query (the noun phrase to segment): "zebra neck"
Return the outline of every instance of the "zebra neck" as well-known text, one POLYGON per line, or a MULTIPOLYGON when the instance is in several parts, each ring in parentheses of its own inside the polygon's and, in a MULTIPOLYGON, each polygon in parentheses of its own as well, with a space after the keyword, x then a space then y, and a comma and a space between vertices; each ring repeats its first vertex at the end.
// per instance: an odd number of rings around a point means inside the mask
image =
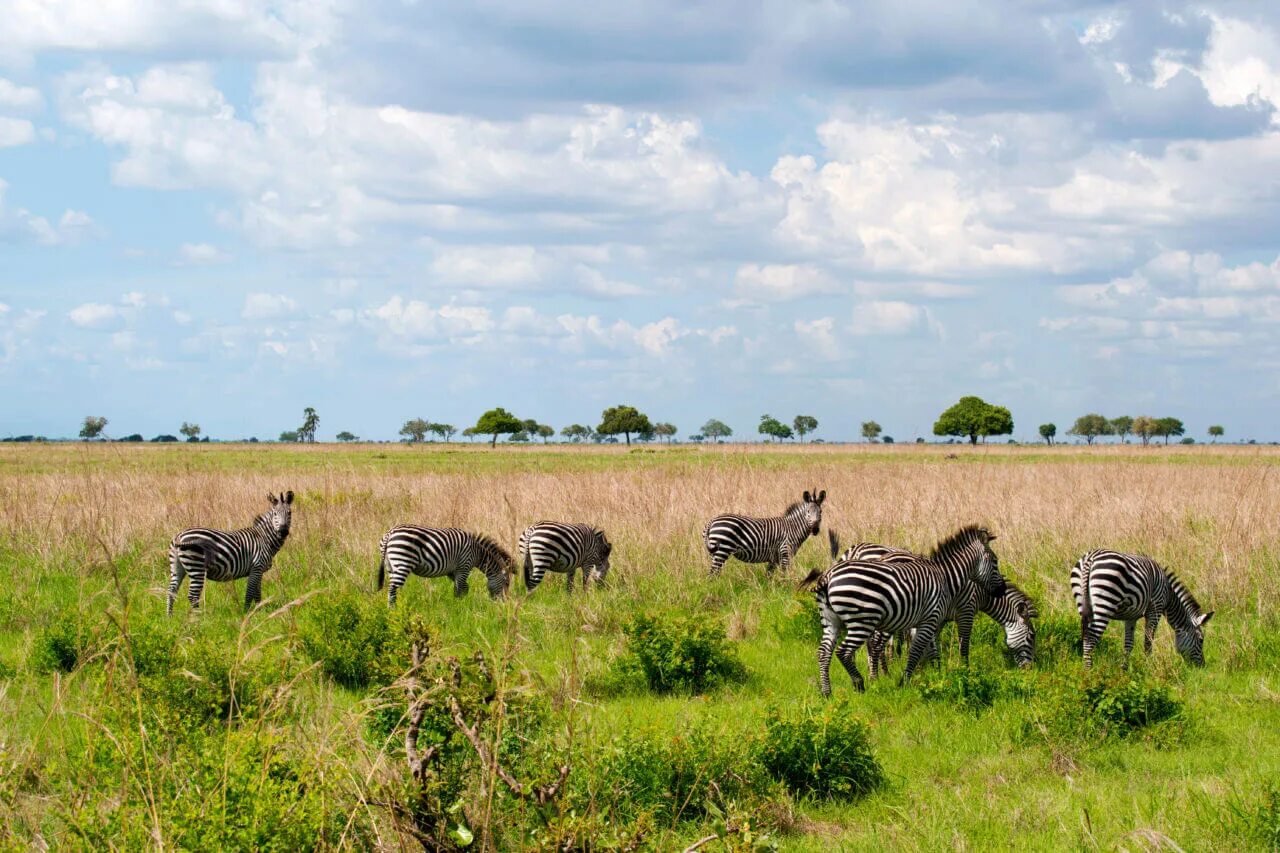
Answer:
POLYGON ((1166 617, 1170 625, 1175 631, 1191 627, 1200 611, 1199 607, 1186 588, 1177 578, 1162 572, 1162 581, 1166 588, 1166 617))
POLYGON ((272 557, 281 549, 288 534, 287 530, 278 533, 269 523, 257 522, 253 529, 255 536, 266 548, 272 557))
POLYGON ((947 562, 949 563, 938 564, 947 589, 952 596, 956 595, 970 586, 972 582, 968 575, 967 568, 959 561, 947 562))
POLYGON ((785 530, 790 541, 793 545, 797 545, 809 537, 809 525, 803 515, 796 515, 785 517, 785 530))

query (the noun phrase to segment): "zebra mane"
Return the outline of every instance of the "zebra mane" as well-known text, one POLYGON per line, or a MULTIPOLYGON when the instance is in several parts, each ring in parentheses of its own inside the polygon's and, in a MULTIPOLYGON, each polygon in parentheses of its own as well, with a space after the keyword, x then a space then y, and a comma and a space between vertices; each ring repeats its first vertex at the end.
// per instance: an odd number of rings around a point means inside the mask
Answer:
POLYGON ((509 552, 507 551, 493 539, 482 534, 473 534, 477 549, 491 561, 496 563, 508 571, 514 571, 514 562, 509 552))
POLYGON ((1010 600, 1015 601, 1025 601, 1029 608, 1029 616, 1034 619, 1039 615, 1034 602, 1026 593, 1013 583, 1006 580, 1006 590, 1005 597, 1010 600))
POLYGON ((783 517, 788 517, 800 512, 805 505, 805 501, 795 501, 787 506, 783 513, 783 517))
POLYGON ((946 539, 938 543, 928 555, 930 561, 935 561, 943 560, 970 547, 976 540, 984 544, 992 538, 988 530, 980 525, 971 524, 962 527, 946 539))
POLYGON ((1194 618, 1200 616, 1203 612, 1199 604, 1185 584, 1173 573, 1166 569, 1165 571, 1173 596, 1186 611, 1189 617, 1194 618))

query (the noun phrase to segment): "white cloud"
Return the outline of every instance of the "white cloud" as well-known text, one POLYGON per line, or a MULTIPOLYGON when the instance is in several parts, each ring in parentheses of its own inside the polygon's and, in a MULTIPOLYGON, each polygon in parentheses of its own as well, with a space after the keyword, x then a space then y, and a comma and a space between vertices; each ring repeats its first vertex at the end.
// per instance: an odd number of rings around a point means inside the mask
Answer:
POLYGON ((14 147, 31 143, 35 140, 36 136, 34 125, 29 120, 0 116, 0 148, 14 147))
POLYGON ((179 250, 180 264, 193 266, 221 264, 231 260, 230 255, 212 244, 206 243, 183 243, 179 250))
POLYGON ((381 306, 363 313, 365 318, 380 328, 387 336, 413 342, 433 342, 476 343, 480 335, 492 331, 495 325, 488 309, 476 306, 442 305, 437 307, 418 300, 406 300, 396 294, 381 306))
POLYGON ((43 104, 43 98, 39 90, 32 87, 20 86, 5 78, 0 78, 0 107, 25 111, 38 110, 43 104))
POLYGON ((1194 70, 1202 80, 1212 102, 1222 106, 1249 104, 1256 99, 1280 108, 1280 40, 1275 31, 1241 20, 1211 15, 1212 33, 1200 67, 1194 70))
POLYGON ((865 336, 884 335, 906 335, 931 330, 936 331, 940 330, 928 309, 922 306, 900 301, 872 301, 856 304, 850 329, 853 334, 865 336))
POLYGON ((813 265, 781 264, 742 264, 736 271, 734 280, 735 292, 746 297, 774 301, 785 301, 816 294, 832 292, 837 289, 836 282, 825 272, 813 265))
POLYGON ((74 308, 68 313, 68 317, 74 325, 83 328, 103 328, 119 322, 122 316, 120 310, 114 305, 90 302, 82 304, 74 308))
POLYGON ((550 259, 531 246, 456 246, 444 248, 437 253, 430 267, 432 274, 446 284, 485 287, 514 288, 539 282, 552 266, 550 259))
POLYGON ((830 359, 834 359, 840 356, 840 346, 835 334, 835 320, 831 317, 823 317, 811 321, 797 320, 793 325, 795 333, 801 340, 814 348, 824 356, 830 359))
POLYGON ((241 315, 244 319, 253 320, 273 319, 287 316, 296 312, 298 305, 294 299, 283 295, 264 293, 252 293, 246 297, 241 315))

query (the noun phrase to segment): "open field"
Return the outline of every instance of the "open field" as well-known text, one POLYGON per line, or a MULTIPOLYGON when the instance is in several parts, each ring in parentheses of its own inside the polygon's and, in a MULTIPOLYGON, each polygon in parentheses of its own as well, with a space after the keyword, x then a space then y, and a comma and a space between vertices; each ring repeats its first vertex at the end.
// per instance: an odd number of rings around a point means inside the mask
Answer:
POLYGON ((482 649, 507 711, 492 711, 481 731, 525 778, 552 779, 561 760, 572 765, 564 791, 541 810, 510 796, 443 719, 455 775, 432 794, 474 848, 513 849, 574 840, 574 849, 672 849, 715 835, 701 850, 750 849, 745 823, 783 849, 1256 849, 1280 842, 1280 450, 1259 447, 758 447, 0 446, 0 841, 13 848, 264 847, 273 838, 281 850, 302 845, 418 850, 405 817, 417 800, 404 765, 403 688, 386 669, 409 666, 401 635, 417 614, 430 633, 433 655, 468 659, 482 649), (1040 640, 1035 671, 1011 671, 990 620, 974 632, 973 670, 988 681, 945 678, 958 667, 950 628, 942 673, 927 666, 916 685, 900 688, 884 678, 859 697, 835 669, 831 704, 869 723, 870 744, 886 780, 862 798, 808 797, 748 767, 771 712, 819 714, 811 598, 794 591, 794 582, 825 560, 825 543, 811 539, 789 578, 735 562, 710 581, 700 538, 703 521, 722 510, 773 516, 806 489, 827 489, 824 523, 847 541, 878 541, 923 550, 964 522, 990 527, 1003 571, 1039 601, 1040 640), (447 581, 410 578, 394 617, 384 624, 385 596, 372 591, 379 536, 396 522, 457 526, 486 532, 513 550, 522 527, 544 518, 595 522, 616 546, 608 587, 569 597, 553 574, 530 598, 518 584, 505 602, 484 596, 482 577, 456 602, 447 581), (1105 546, 1149 554, 1179 574, 1207 609, 1206 669, 1187 669, 1172 649, 1172 631, 1161 626, 1151 661, 1136 652, 1133 678, 1119 674, 1120 625, 1111 626, 1096 679, 1089 680, 1070 645, 1079 631, 1067 585, 1067 568, 1084 549, 1105 546), (264 582, 265 606, 245 617, 244 584, 208 584, 202 614, 189 616, 184 592, 170 621, 163 616, 169 537, 190 524, 241 528, 266 507, 265 495, 296 492, 292 534, 264 582), (747 674, 699 694, 653 695, 620 661, 636 614, 687 616, 723 626, 747 674), (1078 717, 1073 698, 1091 684, 1148 689, 1173 709, 1163 718, 1105 729, 1097 717, 1078 717), (662 749, 706 759, 708 778, 696 778, 665 804, 635 779, 662 749), (385 653, 365 649, 379 674, 336 672, 339 654, 360 662, 363 639, 391 632, 385 653))

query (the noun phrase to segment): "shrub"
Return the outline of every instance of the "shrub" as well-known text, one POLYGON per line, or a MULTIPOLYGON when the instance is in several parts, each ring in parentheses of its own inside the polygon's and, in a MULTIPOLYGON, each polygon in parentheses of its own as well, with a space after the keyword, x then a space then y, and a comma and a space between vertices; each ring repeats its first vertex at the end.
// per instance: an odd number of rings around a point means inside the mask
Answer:
POLYGON ((56 670, 66 673, 73 671, 87 656, 90 637, 79 614, 74 612, 64 612, 55 616, 36 636, 29 661, 30 668, 39 673, 49 673, 56 670))
POLYGON ((844 702, 828 702, 816 707, 806 705, 794 710, 771 709, 766 719, 765 734, 757 749, 758 759, 771 775, 794 794, 829 799, 855 799, 881 786, 885 780, 884 773, 871 748, 868 726, 854 716, 852 707, 844 702))
POLYGON ((975 713, 990 707, 1002 692, 1000 681, 995 677, 974 669, 954 668, 924 674, 918 684, 923 700, 931 702, 942 702, 975 713))
POLYGON ((777 632, 780 639, 794 639, 817 643, 823 635, 823 628, 821 612, 812 594, 806 594, 789 602, 787 610, 777 623, 777 632))
POLYGON ((323 671, 336 682, 347 687, 356 689, 375 684, 385 685, 390 683, 409 666, 409 644, 402 628, 384 604, 347 595, 309 604, 299 630, 302 648, 311 659, 320 663, 323 671))
POLYGON ((645 614, 634 618, 624 629, 627 640, 627 653, 618 664, 625 669, 638 668, 651 690, 658 693, 684 692, 701 693, 720 684, 745 680, 746 670, 726 636, 723 625, 702 617, 683 617, 663 618, 645 614))
POLYGON ((1273 780, 1259 784, 1249 797, 1232 796, 1227 804, 1225 823, 1234 834, 1254 843, 1259 849, 1280 850, 1280 782, 1273 780))
POLYGON ((1109 677, 1105 674, 1093 675, 1092 671, 1084 686, 1083 695, 1085 703, 1094 722, 1104 728, 1104 734, 1126 737, 1143 728, 1175 717, 1182 712, 1182 703, 1174 697, 1165 685, 1148 683, 1142 676, 1121 675, 1109 677))
POLYGON ((1057 742, 1097 741, 1112 738, 1144 737, 1159 744, 1176 742, 1184 736, 1187 721, 1182 702, 1164 685, 1150 682, 1143 674, 1095 669, 1085 673, 1083 683, 1070 678, 1057 678, 1048 682, 1028 708, 1028 714, 1021 727, 1023 737, 1042 738, 1057 742))
MULTIPOLYGON (((239 658, 234 644, 199 639, 175 645, 170 655, 146 653, 142 656, 139 681, 146 707, 154 713, 163 727, 183 729, 251 717, 263 711, 290 674, 287 659, 273 660, 262 650, 254 657, 239 658)), ((135 667, 139 666, 139 658, 135 657, 135 667)))

